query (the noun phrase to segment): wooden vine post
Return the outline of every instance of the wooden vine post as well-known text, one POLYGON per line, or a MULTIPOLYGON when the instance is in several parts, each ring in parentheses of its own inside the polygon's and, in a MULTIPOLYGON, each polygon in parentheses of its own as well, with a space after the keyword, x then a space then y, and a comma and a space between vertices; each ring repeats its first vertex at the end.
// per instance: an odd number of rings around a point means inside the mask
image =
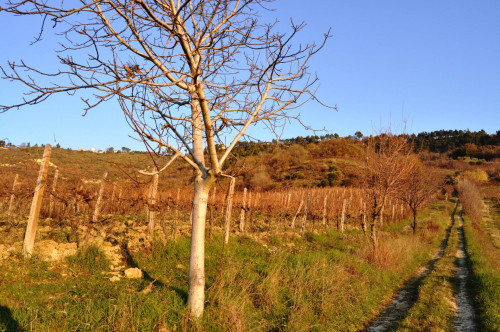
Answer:
POLYGON ((246 215, 247 225, 247 230, 251 232, 251 225, 253 220, 252 217, 252 191, 249 191, 248 194, 247 211, 246 215))
POLYGON ((45 147, 37 180, 27 226, 23 246, 23 255, 27 257, 31 256, 33 250, 39 215, 43 197, 43 193, 46 185, 46 180, 49 166, 49 162, 51 153, 51 146, 47 144, 45 147))
POLYGON ((59 171, 60 170, 56 169, 53 180, 49 202, 49 217, 52 217, 54 208, 55 201, 54 194, 56 189, 59 172, 59 171))
POLYGON ((245 220, 246 204, 247 188, 245 187, 243 192, 243 196, 241 208, 240 219, 240 232, 243 233, 244 233, 245 225, 245 220))
POLYGON ((363 203, 362 206, 363 206, 361 222, 361 227, 363 232, 365 236, 369 236, 368 235, 366 231, 366 214, 367 212, 366 207, 366 203, 363 203))
POLYGON ((292 220, 290 227, 293 229, 295 228, 295 223, 296 219, 300 212, 303 204, 303 199, 301 199, 299 206, 292 220))
POLYGON ((327 196, 325 193, 323 204, 322 222, 323 227, 326 228, 326 223, 327 207, 327 196))
POLYGON ((13 211, 15 196, 16 189, 18 184, 19 175, 17 174, 16 173, 14 180, 12 188, 12 192, 10 198, 9 206, 8 209, 8 213, 9 217, 12 217, 13 215, 13 211))
POLYGON ((116 210, 114 206, 115 197, 116 195, 117 187, 116 183, 113 183, 112 190, 111 198, 110 202, 110 206, 109 210, 112 212, 115 212, 116 210))
POLYGON ((147 215, 148 217, 148 233, 151 240, 153 237, 154 230, 155 226, 155 208, 157 197, 158 183, 159 177, 158 173, 157 173, 153 175, 153 181, 150 188, 149 192, 148 203, 147 207, 148 207, 147 215))
POLYGON ((228 189, 227 200, 226 211, 224 229, 224 242, 227 244, 229 240, 230 225, 231 221, 232 204, 233 192, 234 194, 235 178, 231 176, 230 184, 228 189))
POLYGON ((343 234, 344 230, 345 217, 346 203, 346 199, 343 200, 342 208, 340 224, 340 230, 343 234))
POLYGON ((302 236, 305 232, 307 218, 310 201, 311 195, 309 192, 307 199, 306 205, 305 207, 304 216, 301 229, 301 234, 302 236))
POLYGON ((102 203, 102 199, 104 191, 105 181, 108 175, 108 173, 109 172, 105 171, 103 177, 101 181, 99 190, 98 194, 98 198, 95 207, 92 221, 97 223, 99 215, 102 203))

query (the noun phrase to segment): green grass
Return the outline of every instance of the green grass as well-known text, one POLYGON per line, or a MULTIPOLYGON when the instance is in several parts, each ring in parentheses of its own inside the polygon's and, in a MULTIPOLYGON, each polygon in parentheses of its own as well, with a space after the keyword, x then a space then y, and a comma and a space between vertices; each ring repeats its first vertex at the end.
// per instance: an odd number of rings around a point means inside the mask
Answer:
POLYGON ((95 244, 91 244, 79 249, 75 255, 68 257, 68 261, 71 268, 78 268, 86 272, 95 273, 106 270, 109 266, 110 262, 103 251, 95 244))
POLYGON ((265 242, 248 236, 232 236, 222 258, 222 235, 215 232, 213 240, 206 243, 206 310, 200 322, 190 321, 186 306, 190 239, 182 236, 174 241, 154 242, 150 249, 133 253, 131 265, 137 266, 145 272, 144 280, 123 279, 113 283, 106 268, 106 259, 98 247, 88 247, 67 260, 50 264, 34 258, 25 260, 20 257, 12 257, 3 262, 0 271, 0 331, 19 328, 38 331, 69 330, 94 331, 156 331, 163 327, 169 330, 234 331, 256 330, 261 331, 320 331, 329 330, 354 331, 363 328, 390 300, 394 292, 423 264, 427 261, 444 233, 448 213, 442 201, 422 215, 446 216, 435 221, 440 227, 427 229, 427 221, 422 221, 422 233, 418 236, 394 231, 381 240, 381 261, 371 262, 370 248, 361 232, 352 230, 343 234, 332 231, 326 234, 307 233, 304 237, 277 235, 265 242), (152 286, 151 292, 142 292, 152 286))
POLYGON ((469 266, 472 272, 471 277, 471 287, 474 295, 474 301, 477 309, 479 330, 484 331, 500 331, 500 248, 494 246, 490 233, 495 232, 500 233, 500 210, 498 205, 492 210, 491 219, 483 219, 482 224, 471 223, 468 218, 464 218, 465 222, 464 231, 468 249, 469 261, 469 266))

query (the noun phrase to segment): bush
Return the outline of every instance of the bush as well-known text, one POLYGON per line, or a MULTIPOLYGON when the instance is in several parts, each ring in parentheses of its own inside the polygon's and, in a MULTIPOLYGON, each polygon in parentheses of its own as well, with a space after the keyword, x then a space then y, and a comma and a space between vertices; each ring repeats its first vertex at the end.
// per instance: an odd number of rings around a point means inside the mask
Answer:
POLYGON ((478 182, 487 182, 488 180, 488 174, 483 170, 477 170, 475 171, 466 171, 458 175, 458 179, 456 180, 460 181, 462 179, 466 179, 478 182))
POLYGON ((265 166, 259 166, 255 171, 251 178, 250 179, 250 186, 255 189, 263 189, 261 190, 268 189, 271 185, 272 187, 273 182, 265 166))
POLYGON ((483 206, 482 197, 480 192, 476 185, 471 181, 466 178, 460 180, 457 186, 458 195, 459 199, 463 206, 465 212, 469 217, 472 221, 477 222, 481 221, 482 212, 483 206))
POLYGON ((331 186, 335 186, 339 185, 342 181, 344 176, 343 175, 343 174, 340 170, 337 165, 332 165, 331 167, 330 165, 328 176, 327 174, 328 181, 328 185, 331 186))

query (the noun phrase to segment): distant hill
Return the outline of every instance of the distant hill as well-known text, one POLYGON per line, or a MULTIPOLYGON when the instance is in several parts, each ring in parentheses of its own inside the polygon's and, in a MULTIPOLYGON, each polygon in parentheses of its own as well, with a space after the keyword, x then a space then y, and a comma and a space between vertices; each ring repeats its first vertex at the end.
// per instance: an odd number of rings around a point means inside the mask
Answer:
MULTIPOLYGON (((335 134, 331 135, 299 137, 270 142, 239 142, 227 163, 227 173, 238 176, 237 187, 246 186, 257 190, 296 187, 360 186, 360 169, 363 161, 366 138, 358 131, 355 136, 341 137, 335 134)), ((479 164, 500 158, 500 132, 490 135, 483 131, 476 132, 451 130, 409 135, 408 140, 427 165, 442 169, 444 173, 454 169, 468 169, 470 163, 479 164)), ((157 156, 144 152, 130 152, 124 147, 120 153, 110 150, 106 153, 95 153, 88 151, 77 151, 53 147, 51 162, 60 168, 61 176, 70 179, 99 179, 106 169, 109 173, 108 180, 115 182, 147 183, 151 178, 139 174, 137 170, 152 169, 156 165, 161 168, 167 160, 169 156, 157 156)), ((43 147, 22 147, 24 148, 0 148, 0 167, 3 173, 17 173, 27 178, 36 178, 38 166, 35 160, 41 158, 43 147)), ((160 182, 164 185, 172 187, 190 186, 192 171, 186 164, 178 160, 162 174, 160 182)), ((482 166, 492 179, 500 179, 500 175, 495 163, 482 166)), ((220 153, 224 152, 224 146, 219 146, 220 153)))

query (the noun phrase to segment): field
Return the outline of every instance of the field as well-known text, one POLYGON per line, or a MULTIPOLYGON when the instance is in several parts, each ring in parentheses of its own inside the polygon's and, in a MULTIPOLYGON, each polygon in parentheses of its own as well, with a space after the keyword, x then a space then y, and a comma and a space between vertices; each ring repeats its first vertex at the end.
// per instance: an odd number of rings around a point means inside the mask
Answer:
MULTIPOLYGON (((410 209, 395 197, 390 197, 380 222, 378 255, 374 256, 368 228, 367 196, 361 188, 352 186, 278 188, 267 190, 237 186, 233 196, 231 218, 227 214, 229 181, 220 181, 210 195, 207 220, 206 273, 206 308, 201 320, 192 320, 186 305, 190 239, 190 202, 193 193, 186 168, 174 164, 171 172, 160 175, 157 199, 151 203, 152 177, 137 173, 152 160, 144 153, 100 154, 54 149, 51 161, 58 168, 50 168, 35 241, 34 254, 28 259, 22 255, 22 245, 38 170, 42 149, 0 149, 2 173, 0 195, 0 330, 164 331, 191 330, 208 331, 265 330, 322 331, 326 330, 345 331, 370 330, 393 300, 403 291, 410 290, 419 295, 392 326, 396 329, 436 329, 449 330, 456 326, 458 284, 455 252, 459 245, 458 222, 452 223, 450 217, 455 209, 455 199, 448 195, 432 195, 419 215, 417 234, 412 234, 410 209), (224 225, 230 219, 229 241, 225 243, 224 225), (152 214, 155 221, 153 233, 148 231, 152 214), (98 218, 93 218, 101 195, 98 218), (431 267, 424 277, 420 277, 425 266, 431 267), (109 172, 105 182, 101 181, 105 169, 109 172)), ((483 229, 495 227, 499 207, 490 203, 491 220, 472 224, 466 217, 464 227, 467 245, 471 247, 469 265, 472 272, 470 289, 475 295, 476 320, 481 329, 494 331, 498 326, 498 298, 487 295, 498 291, 498 286, 489 286, 495 275, 496 238, 485 238, 483 229)), ((495 198, 495 186, 484 190, 495 198)))

